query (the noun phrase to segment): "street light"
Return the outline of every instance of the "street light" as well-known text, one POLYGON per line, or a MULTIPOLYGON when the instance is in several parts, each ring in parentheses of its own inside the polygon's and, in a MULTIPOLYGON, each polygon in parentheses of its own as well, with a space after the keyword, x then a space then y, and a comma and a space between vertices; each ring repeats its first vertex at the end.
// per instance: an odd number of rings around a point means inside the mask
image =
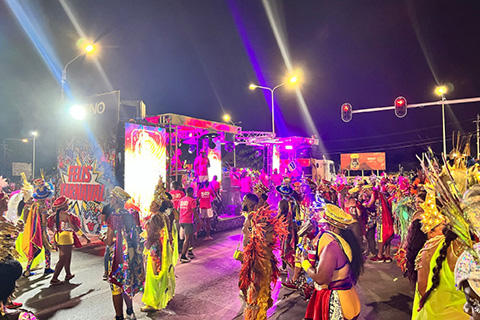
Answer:
POLYGON ((446 150, 446 137, 445 118, 445 108, 444 101, 446 100, 445 95, 447 93, 447 89, 446 86, 438 86, 437 88, 436 86, 435 93, 440 96, 441 96, 442 102, 442 118, 443 138, 443 153, 445 156, 447 155, 446 150))
POLYGON ((79 58, 83 56, 88 53, 92 53, 95 49, 95 47, 93 44, 89 44, 84 47, 84 52, 79 53, 79 54, 68 62, 64 67, 62 71, 61 87, 62 91, 61 98, 63 103, 64 99, 64 89, 66 81, 67 69, 69 65, 79 58))
MULTIPOLYGON (((280 87, 286 84, 286 82, 284 82, 272 88, 264 86, 262 86, 254 84, 250 84, 249 89, 254 90, 258 88, 264 90, 269 90, 271 93, 271 99, 272 119, 272 133, 276 134, 275 133, 274 114, 274 91, 280 87)), ((291 83, 293 83, 292 84, 297 82, 298 81, 297 77, 293 76, 287 81, 291 83)))
POLYGON ((36 138, 38 134, 38 132, 36 131, 32 131, 31 134, 33 137, 33 151, 32 168, 32 179, 35 179, 35 160, 36 142, 36 138))

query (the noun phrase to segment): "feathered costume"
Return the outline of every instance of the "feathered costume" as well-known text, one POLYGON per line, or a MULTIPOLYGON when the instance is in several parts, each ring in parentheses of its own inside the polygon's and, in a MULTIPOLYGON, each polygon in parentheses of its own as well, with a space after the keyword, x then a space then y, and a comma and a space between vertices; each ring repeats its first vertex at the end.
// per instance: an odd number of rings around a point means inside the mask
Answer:
POLYGON ((244 257, 239 279, 239 287, 244 294, 246 301, 246 307, 244 311, 244 319, 267 319, 267 311, 273 304, 271 297, 271 282, 276 283, 279 275, 278 265, 278 261, 272 251, 279 249, 280 240, 288 235, 287 224, 284 217, 276 217, 275 212, 266 208, 261 208, 250 213, 247 218, 251 222, 246 235, 248 242, 244 249, 244 257))
MULTIPOLYGON (((145 223, 146 232, 141 235, 146 238, 144 254, 145 254, 146 266, 145 290, 142 299, 145 304, 156 309, 164 309, 175 294, 175 276, 174 269, 178 260, 178 234, 176 225, 173 221, 173 213, 171 207, 163 212, 158 212, 151 215, 145 223)), ((164 189, 161 177, 154 193, 154 200, 161 208, 164 201, 169 201, 164 189)))

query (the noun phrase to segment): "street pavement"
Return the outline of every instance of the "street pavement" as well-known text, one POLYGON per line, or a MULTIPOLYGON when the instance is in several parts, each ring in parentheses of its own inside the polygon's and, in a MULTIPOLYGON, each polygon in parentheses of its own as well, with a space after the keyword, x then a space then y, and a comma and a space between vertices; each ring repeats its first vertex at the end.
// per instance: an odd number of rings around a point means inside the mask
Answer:
MULTIPOLYGON (((233 259, 233 253, 240 241, 239 230, 232 230, 213 235, 215 240, 208 241, 198 238, 194 251, 197 257, 188 264, 178 264, 176 268, 177 284, 175 296, 166 309, 152 313, 143 313, 139 310, 142 305, 140 293, 134 299, 134 309, 138 319, 242 319, 242 304, 238 294, 238 275, 241 263, 233 259)), ((26 308, 34 312, 40 320, 53 319, 83 320, 88 319, 100 320, 107 319, 114 319, 114 313, 110 290, 107 282, 102 281, 104 247, 99 240, 73 251, 72 272, 77 275, 70 283, 53 287, 49 286, 50 276, 44 276, 41 270, 36 271, 37 274, 27 279, 22 277, 18 282, 17 301, 24 303, 26 308)), ((395 263, 377 264, 366 262, 365 271, 358 283, 357 287, 362 303, 361 319, 381 320, 385 319, 405 320, 409 319, 412 305, 412 290, 408 282, 402 275, 395 263)), ((307 304, 299 294, 282 288, 279 281, 272 291, 275 303, 268 313, 269 319, 302 319, 306 308, 307 304)), ((53 253, 52 258, 53 263, 57 262, 58 253, 53 253)))

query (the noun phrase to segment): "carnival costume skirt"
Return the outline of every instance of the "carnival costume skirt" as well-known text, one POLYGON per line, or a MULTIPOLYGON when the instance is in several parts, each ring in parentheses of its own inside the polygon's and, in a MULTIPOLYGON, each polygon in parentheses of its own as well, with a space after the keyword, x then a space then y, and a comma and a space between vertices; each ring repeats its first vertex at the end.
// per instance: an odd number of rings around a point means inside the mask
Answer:
POLYGON ((73 231, 63 231, 61 232, 57 232, 55 235, 55 240, 58 246, 59 245, 73 245, 74 243, 73 231))
MULTIPOLYGON (((340 298, 340 295, 344 296, 357 295, 358 300, 358 296, 354 288, 347 290, 328 290, 330 289, 315 290, 310 300, 306 310, 305 319, 318 320, 354 320, 358 318, 359 312, 355 312, 354 310, 342 310, 342 305, 340 301, 347 297, 340 298), (350 318, 344 317, 344 314, 349 317, 352 313, 357 315, 352 315, 350 318)), ((356 303, 344 303, 346 309, 355 307, 356 303)))

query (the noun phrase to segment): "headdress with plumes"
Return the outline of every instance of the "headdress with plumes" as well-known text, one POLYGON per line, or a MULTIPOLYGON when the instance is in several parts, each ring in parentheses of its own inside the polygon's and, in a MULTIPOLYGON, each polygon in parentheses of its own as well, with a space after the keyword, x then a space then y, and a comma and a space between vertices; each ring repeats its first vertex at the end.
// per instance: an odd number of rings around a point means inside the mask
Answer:
POLYGON ((259 181, 254 187, 253 189, 255 194, 267 194, 271 191, 269 189, 263 182, 259 181))
POLYGON ((420 205, 424 211, 421 215, 421 230, 426 234, 440 224, 445 222, 445 218, 437 209, 435 201, 435 195, 432 193, 427 193, 425 201, 420 205))
POLYGON ((271 305, 271 298, 268 294, 268 290, 263 289, 269 288, 271 282, 276 283, 279 275, 278 261, 272 251, 279 248, 281 240, 288 235, 288 225, 283 216, 277 217, 274 211, 263 207, 253 212, 249 216, 251 226, 250 230, 246 236, 249 241, 247 245, 244 249, 244 258, 241 269, 239 279, 239 288, 247 292, 246 300, 247 304, 244 314, 246 319, 257 319, 258 309, 266 311, 271 305))
POLYGON ((160 206, 161 206, 163 201, 168 200, 168 197, 165 191, 163 181, 163 179, 160 175, 157 185, 156 185, 153 197, 153 201, 159 205, 160 206))
MULTIPOLYGON (((435 201, 438 211, 445 216, 452 230, 458 237, 461 242, 469 248, 472 248, 473 242, 471 238, 470 229, 473 225, 466 213, 465 209, 462 205, 463 194, 460 190, 465 190, 470 187, 466 184, 467 179, 461 173, 464 167, 465 157, 469 155, 469 150, 460 153, 448 163, 444 154, 442 160, 445 165, 440 169, 437 160, 432 156, 433 152, 429 148, 429 154, 424 161, 420 160, 422 168, 432 186, 426 185, 427 194, 432 191, 435 196, 435 201), (461 174, 451 174, 454 171, 461 174)), ((456 149, 460 150, 461 143, 457 142, 456 149)), ((478 255, 473 250, 471 254, 478 255)), ((469 142, 465 144, 469 147, 469 142)))

